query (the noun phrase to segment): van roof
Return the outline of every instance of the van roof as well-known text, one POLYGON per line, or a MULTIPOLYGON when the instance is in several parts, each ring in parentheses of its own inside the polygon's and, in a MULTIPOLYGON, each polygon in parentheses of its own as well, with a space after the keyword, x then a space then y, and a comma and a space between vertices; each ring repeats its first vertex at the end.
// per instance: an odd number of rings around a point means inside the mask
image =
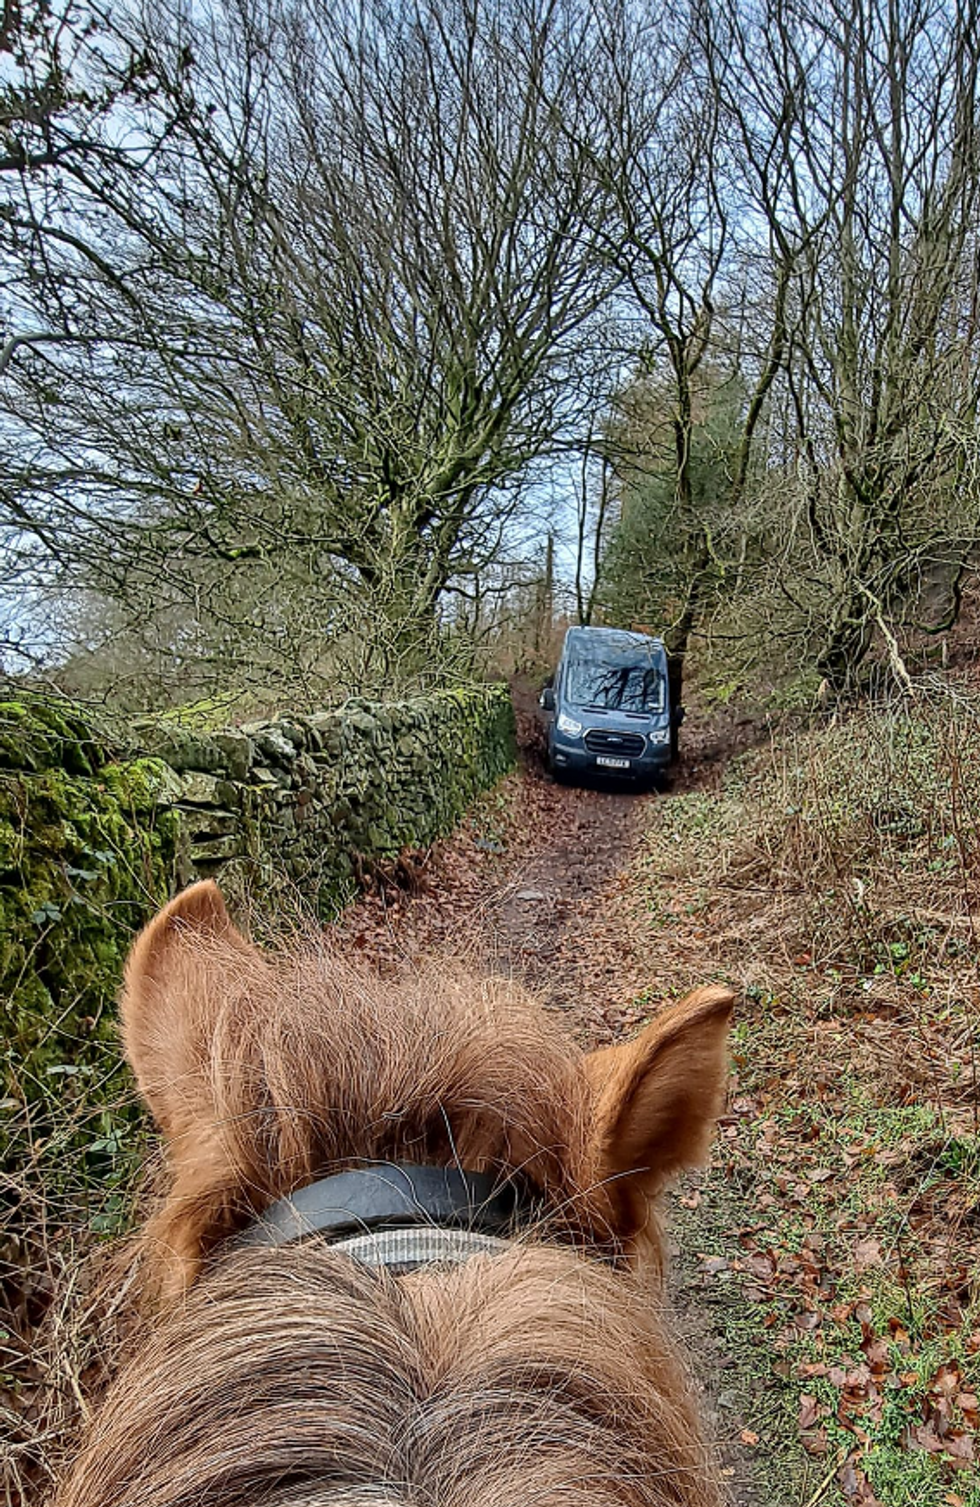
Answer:
POLYGON ((662 657, 665 652, 662 640, 639 632, 605 627, 572 627, 567 630, 564 643, 563 656, 574 655, 603 662, 630 663, 662 657))

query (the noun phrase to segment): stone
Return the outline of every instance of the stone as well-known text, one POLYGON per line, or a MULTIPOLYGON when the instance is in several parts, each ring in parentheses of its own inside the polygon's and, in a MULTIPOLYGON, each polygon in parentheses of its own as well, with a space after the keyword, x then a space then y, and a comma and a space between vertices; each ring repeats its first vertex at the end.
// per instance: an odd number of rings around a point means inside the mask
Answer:
POLYGON ((146 812, 172 805, 180 799, 183 779, 162 759, 145 757, 116 764, 107 764, 100 772, 100 778, 128 810, 146 812))
POLYGON ((199 837, 224 836, 240 831, 240 820, 237 812, 217 809, 194 809, 182 812, 185 829, 190 835, 193 844, 199 837))
POLYGON ((224 768, 224 755, 215 738, 190 732, 178 727, 145 719, 138 719, 134 724, 134 734, 144 750, 162 759, 179 773, 188 770, 209 772, 224 768))
POLYGON ((220 788, 222 783, 212 775, 196 771, 191 771, 183 775, 180 781, 180 789, 178 799, 181 804, 216 806, 221 804, 220 788))
POLYGON ((227 731, 216 734, 214 740, 224 756, 226 768, 232 779, 238 781, 246 780, 252 764, 254 750, 250 739, 241 731, 227 731))
POLYGON ((304 783, 315 781, 318 776, 318 765, 308 752, 302 752, 298 755, 293 768, 294 777, 298 778, 304 783))
POLYGON ((243 850, 240 835, 232 834, 226 836, 213 838, 202 842, 192 842, 190 849, 191 860, 195 863, 211 861, 239 856, 243 850))
POLYGON ((317 727, 313 725, 309 719, 305 719, 303 724, 306 735, 306 746, 313 752, 317 752, 322 749, 323 743, 323 739, 321 734, 317 727))
POLYGON ((254 741, 256 748, 274 762, 290 764, 296 759, 297 750, 293 743, 275 728, 269 727, 264 731, 256 734, 254 741))
POLYGON ((372 741, 376 740, 378 736, 378 727, 377 720, 367 712, 353 711, 345 720, 346 726, 362 734, 372 741))

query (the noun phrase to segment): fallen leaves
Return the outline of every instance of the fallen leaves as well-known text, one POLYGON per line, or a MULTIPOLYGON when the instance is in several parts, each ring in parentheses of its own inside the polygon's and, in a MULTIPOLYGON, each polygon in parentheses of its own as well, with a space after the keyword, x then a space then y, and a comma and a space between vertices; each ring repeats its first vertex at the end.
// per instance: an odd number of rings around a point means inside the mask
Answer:
POLYGON ((856 1242, 853 1259, 854 1269, 857 1273, 861 1273, 881 1263, 882 1255, 880 1241, 872 1237, 856 1242))
POLYGON ((855 1507, 880 1507, 878 1499, 873 1492, 866 1475, 854 1458, 849 1458, 836 1474, 843 1493, 855 1507))
POLYGON ((819 1420, 827 1416, 829 1410, 820 1404, 815 1397, 805 1393, 801 1395, 798 1422, 800 1431, 805 1432, 814 1427, 819 1420))
MULTIPOLYGON (((698 1259, 703 1282, 723 1282, 751 1307, 752 1318, 772 1352, 772 1384, 795 1386, 795 1424, 801 1446, 814 1463, 823 1460, 851 1507, 889 1507, 888 1493, 879 1505, 868 1466, 881 1449, 929 1458, 939 1485, 969 1478, 971 1504, 980 1428, 980 1330, 962 1328, 964 1308, 975 1291, 976 1273, 944 1214, 959 1206, 933 1171, 937 1153, 929 1151, 926 1177, 915 1171, 924 1156, 916 1136, 929 1117, 910 1113, 907 1134, 901 1135, 903 1110, 848 1116, 846 1104, 806 1097, 803 1054, 796 1052, 792 1073, 754 1076, 752 1093, 740 1085, 721 1124, 720 1169, 728 1184, 745 1190, 746 1222, 698 1259), (948 1335, 949 1350, 936 1361, 935 1350, 948 1335), (891 1294, 892 1312, 881 1308, 883 1293, 891 1294)), ((710 1182, 697 1199, 687 1194, 681 1206, 711 1210, 710 1182)), ((748 1449, 759 1428, 749 1416, 740 1439, 748 1449)), ((947 1129, 958 1145, 967 1144, 968 1128, 947 1129)))

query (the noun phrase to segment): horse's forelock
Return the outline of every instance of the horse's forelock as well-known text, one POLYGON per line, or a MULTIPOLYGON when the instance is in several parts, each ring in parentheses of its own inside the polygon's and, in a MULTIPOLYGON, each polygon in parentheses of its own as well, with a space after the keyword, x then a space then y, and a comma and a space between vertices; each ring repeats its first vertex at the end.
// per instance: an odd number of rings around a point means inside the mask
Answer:
POLYGON ((186 938, 176 960, 194 1000, 188 1011, 203 1038, 181 1054, 184 1076, 168 1085, 180 1130, 170 1138, 172 1185, 160 1212, 148 1227, 146 1244, 151 1267, 174 1251, 196 1271, 200 1258, 257 1212, 315 1178, 362 1159, 456 1164, 469 1170, 517 1171, 571 1221, 586 1214, 582 1190, 591 1099, 580 1051, 561 1037, 544 1014, 508 980, 475 976, 450 961, 404 972, 396 983, 340 956, 324 943, 250 955, 213 939, 186 938))

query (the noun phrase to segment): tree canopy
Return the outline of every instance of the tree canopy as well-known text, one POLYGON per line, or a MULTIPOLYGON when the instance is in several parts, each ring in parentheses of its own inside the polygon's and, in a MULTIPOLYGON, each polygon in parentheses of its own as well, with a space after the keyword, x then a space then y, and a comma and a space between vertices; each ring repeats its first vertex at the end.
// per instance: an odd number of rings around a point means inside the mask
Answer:
MULTIPOLYGON (((598 572, 650 587, 629 609, 666 629, 678 674, 689 639, 725 615, 731 636, 765 634, 839 686, 855 673, 876 635, 893 649, 904 626, 939 630, 951 619, 980 534, 975 468, 977 399, 977 13, 973 0, 832 0, 690 0, 659 19, 629 0, 430 0, 326 8, 309 0, 173 0, 105 12, 75 0, 32 12, 7 7, 1 43, 12 59, 0 92, 0 430, 0 601, 41 627, 39 649, 133 639, 152 658, 199 666, 253 665, 262 676, 388 678, 428 663, 459 591, 478 599, 517 522, 525 538, 535 476, 548 460, 603 477, 598 572), (707 391, 724 394, 724 444, 704 419, 707 391)), ((576 585, 583 611, 600 599, 579 568, 576 585)), ((585 500, 576 527, 584 560, 585 500)))

